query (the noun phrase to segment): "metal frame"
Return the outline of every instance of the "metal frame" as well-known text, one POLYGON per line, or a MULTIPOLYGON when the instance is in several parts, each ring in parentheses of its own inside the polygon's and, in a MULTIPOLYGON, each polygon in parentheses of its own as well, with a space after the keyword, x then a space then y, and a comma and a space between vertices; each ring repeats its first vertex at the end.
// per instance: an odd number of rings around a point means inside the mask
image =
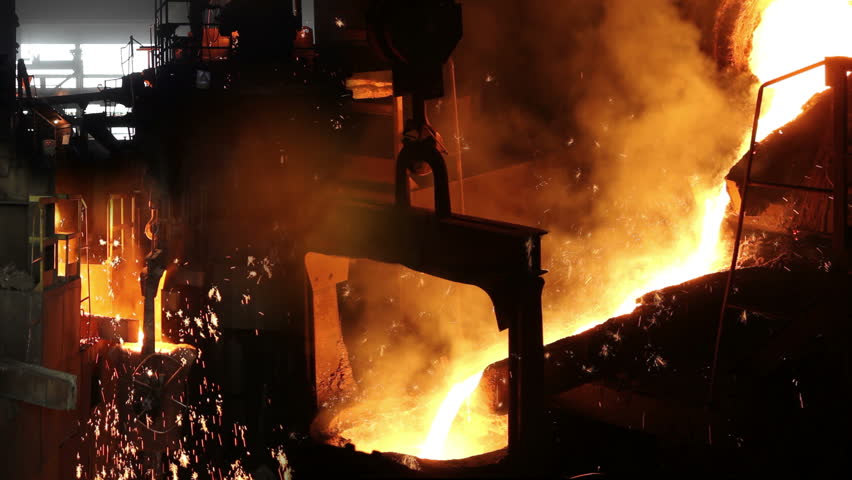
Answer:
MULTIPOLYGON (((541 238, 547 232, 534 228, 451 214, 446 167, 438 154, 430 164, 435 175, 436 211, 413 208, 408 200, 407 177, 404 173, 405 160, 397 160, 397 205, 342 204, 330 209, 329 217, 306 235, 302 248, 305 254, 312 252, 351 258, 363 258, 386 263, 403 265, 413 270, 455 282, 477 286, 486 292, 493 303, 499 330, 509 329, 509 457, 515 466, 528 473, 546 468, 542 462, 545 443, 543 421, 544 396, 543 387, 544 356, 541 296, 544 284, 541 262, 541 238)), ((309 366, 315 363, 312 341, 314 324, 312 317, 307 326, 309 366)))
MULTIPOLYGON (((191 26, 190 21, 171 22, 169 18, 169 3, 189 3, 189 0, 154 0, 154 7, 155 17, 151 33, 152 46, 151 51, 151 65, 156 69, 174 61, 177 57, 176 52, 184 47, 176 44, 174 31, 181 27, 191 26), (165 33, 175 27, 171 34, 165 33)), ((233 48, 233 44, 229 46, 218 46, 202 45, 198 46, 199 57, 204 58, 204 52, 212 53, 218 51, 228 52, 233 48)), ((292 0, 292 10, 302 25, 302 7, 301 0, 292 0)), ((218 23, 203 23, 202 28, 218 27, 218 23)))
POLYGON ((804 191, 825 194, 833 204, 832 233, 832 271, 839 276, 847 276, 849 267, 848 236, 848 193, 849 189, 848 172, 850 156, 848 122, 849 109, 848 94, 850 83, 848 73, 852 71, 852 58, 842 57, 829 57, 824 60, 764 83, 758 92, 749 151, 742 185, 743 189, 731 264, 727 277, 717 330, 712 364, 709 397, 711 404, 714 400, 720 348, 725 314, 729 308, 743 308, 729 303, 739 256, 749 189, 754 187, 804 191), (754 180, 751 175, 753 163, 756 155, 757 135, 765 89, 773 85, 823 66, 826 68, 826 85, 832 88, 833 104, 833 116, 832 123, 833 133, 834 167, 831 173, 833 188, 827 189, 796 185, 781 184, 754 180))
MULTIPOLYGON (((43 60, 39 57, 34 57, 27 67, 29 74, 38 84, 32 83, 33 95, 37 92, 42 96, 53 96, 63 93, 77 94, 97 91, 98 87, 84 87, 85 79, 94 79, 101 80, 104 85, 110 80, 114 80, 119 73, 118 71, 113 74, 86 74, 82 57, 81 43, 75 43, 74 48, 70 50, 72 56, 72 60, 43 60), (64 78, 56 87, 47 87, 45 82, 47 78, 64 78), (59 74, 39 73, 45 70, 71 70, 69 74, 59 74), (72 88, 64 86, 66 82, 73 79, 77 85, 72 88)), ((122 70, 123 74, 123 65, 121 65, 122 70)))
POLYGON ((534 463, 540 453, 543 440, 542 415, 543 405, 543 346, 541 296, 544 283, 540 266, 540 239, 546 232, 537 229, 463 216, 436 217, 434 212, 417 208, 398 208, 390 206, 342 205, 328 219, 310 234, 304 245, 305 251, 354 258, 364 258, 387 263, 403 265, 413 270, 456 282, 477 286, 489 295, 494 305, 499 329, 509 329, 509 452, 511 457, 521 461, 534 463))
MULTIPOLYGON (((171 22, 169 18, 169 3, 189 3, 189 0, 154 0, 155 18, 151 33, 152 39, 151 64, 156 69, 172 62, 177 58, 177 51, 185 47, 177 45, 175 32, 177 28, 191 26, 190 21, 176 22, 171 22), (170 29, 174 27, 170 35, 164 31, 170 29)), ((205 51, 211 52, 219 50, 228 52, 233 46, 218 47, 200 45, 196 47, 199 51, 199 55, 205 51)), ((202 28, 217 27, 217 23, 203 23, 202 28)))
POLYGON ((83 232, 80 227, 84 225, 82 199, 81 195, 66 195, 59 194, 52 196, 33 195, 29 197, 30 209, 30 233, 29 237, 30 265, 30 273, 35 283, 35 291, 41 291, 57 283, 64 283, 70 280, 78 279, 80 275, 80 258, 81 244, 80 240, 83 236, 83 232), (77 229, 70 233, 56 233, 54 226, 54 219, 57 203, 64 201, 77 201, 77 229), (64 243, 65 252, 64 275, 59 274, 59 250, 64 243), (72 257, 72 252, 76 261, 69 261, 72 257))
POLYGON ((108 204, 107 254, 108 260, 117 257, 132 259, 137 259, 137 247, 139 219, 138 205, 135 195, 119 194, 109 194, 108 204), (115 245, 116 240, 119 244, 115 245))

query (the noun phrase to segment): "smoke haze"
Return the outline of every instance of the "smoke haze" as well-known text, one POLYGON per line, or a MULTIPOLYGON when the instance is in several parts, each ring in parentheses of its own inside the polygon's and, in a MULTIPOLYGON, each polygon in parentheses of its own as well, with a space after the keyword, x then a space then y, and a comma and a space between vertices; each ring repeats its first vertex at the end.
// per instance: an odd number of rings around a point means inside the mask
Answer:
MULTIPOLYGON (((551 231, 544 241, 546 280, 544 296, 545 342, 550 342, 614 315, 626 300, 657 287, 651 281, 662 271, 679 270, 685 263, 700 275, 726 263, 715 243, 727 199, 720 195, 724 177, 737 158, 748 125, 751 79, 726 77, 700 48, 701 34, 669 0, 549 1, 507 3, 500 15, 485 2, 465 1, 466 34, 455 61, 460 67, 460 89, 471 93, 471 115, 464 124, 465 169, 484 171, 534 159, 524 174, 492 174, 466 182, 467 214, 539 226, 551 231), (707 224, 704 217, 718 211, 718 222, 707 224)), ((439 304, 411 303, 411 316, 454 303, 465 307, 429 317, 429 329, 394 341, 412 346, 401 355, 379 360, 376 343, 347 341, 351 356, 372 356, 369 392, 375 392, 376 377, 392 382, 394 387, 365 399, 373 415, 393 409, 392 391, 410 391, 411 385, 441 385, 428 368, 447 359, 454 366, 441 371, 455 382, 505 355, 505 336, 496 336, 493 315, 481 315, 491 307, 486 297, 465 293, 462 300, 443 284, 432 282, 433 290, 414 290, 414 294, 439 304)), ((505 440, 505 431, 488 419, 479 419, 490 425, 483 449, 505 440)), ((371 431, 369 442, 359 429, 348 431, 359 448, 375 448, 375 437, 384 430, 371 431)), ((389 321, 378 318, 366 328, 379 329, 389 321)), ((425 395, 417 400, 423 405, 437 403, 425 395)), ((667 274, 676 284, 689 279, 667 274)), ((417 434, 396 443, 417 442, 417 434)), ((446 389, 436 389, 438 403, 446 389)), ((453 131, 439 122, 439 131, 453 131)))

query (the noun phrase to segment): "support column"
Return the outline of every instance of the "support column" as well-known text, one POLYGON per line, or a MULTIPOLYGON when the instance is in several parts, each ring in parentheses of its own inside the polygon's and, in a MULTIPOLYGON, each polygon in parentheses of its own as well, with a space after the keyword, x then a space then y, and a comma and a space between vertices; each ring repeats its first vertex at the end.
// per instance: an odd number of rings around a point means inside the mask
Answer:
POLYGON ((156 327, 155 320, 156 316, 155 307, 155 299, 158 294, 158 290, 160 279, 165 272, 165 268, 160 261, 162 254, 162 250, 156 250, 146 257, 146 266, 141 275, 140 279, 144 301, 143 332, 144 337, 142 348, 142 352, 145 356, 155 353, 156 331, 156 327))
POLYGON ((518 309, 513 315, 509 329, 509 455, 514 466, 527 473, 533 473, 543 468, 544 448, 548 443, 543 426, 544 422, 544 392, 543 387, 544 355, 541 304, 541 296, 545 280, 536 276, 525 280, 517 287, 518 309))
POLYGON ((834 256, 832 260, 834 264, 833 269, 840 272, 844 275, 848 274, 849 261, 847 248, 848 240, 847 220, 848 216, 848 166, 849 160, 848 117, 849 113, 848 96, 848 82, 847 71, 852 67, 848 58, 827 58, 826 72, 827 81, 833 92, 833 122, 834 126, 833 137, 834 163, 832 175, 834 184, 833 221, 833 244, 834 256))

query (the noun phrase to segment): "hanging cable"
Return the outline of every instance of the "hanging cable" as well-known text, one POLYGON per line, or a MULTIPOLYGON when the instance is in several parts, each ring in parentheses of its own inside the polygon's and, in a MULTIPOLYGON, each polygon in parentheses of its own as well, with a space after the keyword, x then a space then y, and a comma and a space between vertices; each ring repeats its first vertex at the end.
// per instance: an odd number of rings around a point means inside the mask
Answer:
POLYGON ((465 215, 464 177, 463 175, 462 150, 457 92, 456 83, 456 74, 454 60, 450 57, 448 64, 450 70, 451 82, 451 87, 453 99, 453 103, 455 130, 456 152, 456 169, 458 178, 459 192, 459 212, 465 215))

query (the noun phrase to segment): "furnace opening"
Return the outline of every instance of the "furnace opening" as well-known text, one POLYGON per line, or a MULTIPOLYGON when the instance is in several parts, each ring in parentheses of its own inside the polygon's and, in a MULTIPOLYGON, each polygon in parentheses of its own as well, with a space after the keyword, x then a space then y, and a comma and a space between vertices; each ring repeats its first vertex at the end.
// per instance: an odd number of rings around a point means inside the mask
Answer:
POLYGON ((508 348, 505 337, 499 331, 491 302, 487 294, 478 288, 441 279, 400 266, 367 260, 325 256, 311 253, 305 259, 312 287, 316 357, 317 398, 321 407, 314 428, 327 442, 338 445, 353 444, 357 450, 369 453, 374 450, 407 454, 430 459, 466 458, 506 447, 506 418, 487 411, 483 402, 471 397, 487 364, 505 356, 508 348))

